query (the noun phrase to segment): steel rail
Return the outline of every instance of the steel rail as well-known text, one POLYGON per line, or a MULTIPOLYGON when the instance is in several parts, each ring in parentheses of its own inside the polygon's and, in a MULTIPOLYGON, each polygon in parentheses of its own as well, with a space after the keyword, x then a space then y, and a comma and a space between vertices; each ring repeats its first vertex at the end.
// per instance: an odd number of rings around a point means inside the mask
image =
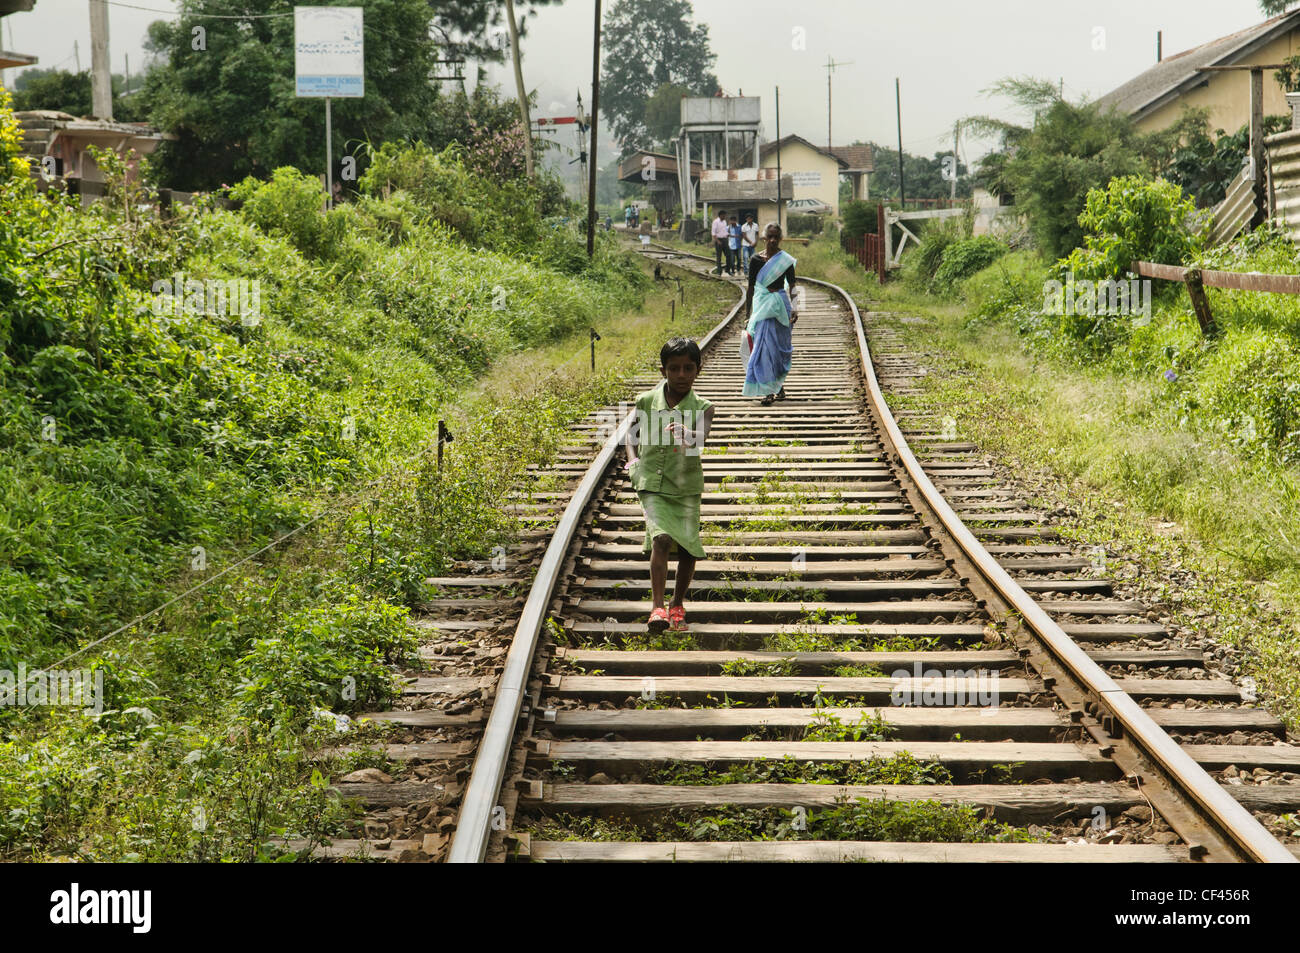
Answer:
MULTIPOLYGON (((517 624, 490 713, 463 797, 455 833, 445 863, 481 863, 485 858, 493 820, 523 704, 528 680, 547 612, 564 560, 578 531, 580 518, 606 473, 635 418, 635 412, 628 413, 592 461, 566 507, 545 552, 517 624)), ((716 341, 744 305, 744 296, 699 342, 702 351, 716 341)))
POLYGON ((1261 862, 1300 863, 1257 819, 1206 773, 1099 665, 1090 658, 999 564, 963 523, 925 473, 910 448, 887 405, 875 374, 860 313, 851 296, 834 283, 804 277, 800 279, 831 288, 844 298, 852 312, 869 399, 908 474, 935 515, 982 576, 1009 603, 1055 658, 1084 688, 1102 701, 1131 739, 1248 859, 1261 862))

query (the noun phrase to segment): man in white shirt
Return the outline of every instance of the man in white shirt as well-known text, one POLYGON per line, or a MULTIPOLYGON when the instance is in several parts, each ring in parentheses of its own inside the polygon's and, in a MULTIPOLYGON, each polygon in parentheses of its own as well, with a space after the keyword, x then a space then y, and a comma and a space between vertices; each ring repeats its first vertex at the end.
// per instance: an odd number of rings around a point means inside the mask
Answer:
POLYGON ((755 251, 759 228, 752 214, 747 214, 745 223, 741 226, 742 238, 742 275, 748 276, 750 260, 755 251))
POLYGON ((715 250, 716 265, 714 273, 721 274, 723 265, 723 256, 727 247, 728 235, 728 228, 725 210, 719 210, 716 219, 712 222, 711 234, 715 250))

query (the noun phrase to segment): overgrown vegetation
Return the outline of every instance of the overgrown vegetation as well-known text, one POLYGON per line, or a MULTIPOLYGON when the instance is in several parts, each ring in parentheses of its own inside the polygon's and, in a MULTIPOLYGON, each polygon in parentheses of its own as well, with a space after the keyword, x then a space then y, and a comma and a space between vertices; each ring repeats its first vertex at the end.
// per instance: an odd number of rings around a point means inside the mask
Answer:
MULTIPOLYGON (((553 455, 563 424, 613 394, 615 363, 598 377, 564 368, 588 327, 641 302, 648 280, 606 239, 588 266, 577 231, 558 218, 544 218, 550 188, 489 179, 466 166, 457 150, 387 149, 359 202, 324 213, 318 184, 290 168, 234 188, 243 210, 225 211, 206 201, 164 220, 117 155, 96 155, 110 182, 110 198, 86 209, 56 192, 38 195, 17 152, 17 131, 5 98, 0 104, 0 437, 6 452, 0 468, 0 669, 86 666, 102 677, 101 711, 38 706, 0 708, 0 857, 243 861, 270 858, 285 837, 317 838, 336 833, 348 814, 327 792, 333 762, 315 757, 343 729, 356 742, 374 735, 339 718, 385 705, 394 695, 393 664, 419 665, 405 607, 425 595, 423 580, 463 556, 485 557, 510 524, 501 511, 505 488, 525 467, 553 455), (452 401, 496 368, 509 372, 511 391, 452 401), (447 418, 456 438, 440 469, 432 445, 439 415, 447 418), (122 624, 204 581, 206 588, 129 627, 122 624), (402 189, 424 175, 450 185, 447 196, 402 189), (535 370, 515 363, 525 351, 545 356, 535 370), (290 539, 240 562, 287 533, 290 539)), ((622 342, 608 360, 641 356, 622 342)))
POLYGON ((965 805, 946 805, 938 801, 899 801, 861 799, 843 800, 826 808, 721 808, 709 811, 672 811, 650 823, 571 814, 560 814, 538 820, 530 828, 531 835, 540 840, 685 842, 798 840, 939 843, 1030 842, 1045 838, 983 816, 978 809, 965 805))

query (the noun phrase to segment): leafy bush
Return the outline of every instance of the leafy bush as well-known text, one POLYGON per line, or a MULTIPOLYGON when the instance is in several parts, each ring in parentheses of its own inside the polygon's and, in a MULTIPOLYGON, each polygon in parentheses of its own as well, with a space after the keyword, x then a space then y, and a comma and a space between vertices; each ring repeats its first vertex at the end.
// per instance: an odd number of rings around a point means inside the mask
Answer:
POLYGON ((791 235, 806 236, 815 236, 822 233, 826 219, 824 215, 794 213, 788 217, 788 226, 791 235))
POLYGON ((878 216, 876 203, 862 200, 854 200, 841 204, 841 216, 845 233, 853 237, 858 238, 865 234, 875 234, 878 226, 878 216))
POLYGON ((1009 250, 1004 245, 990 236, 984 235, 952 242, 943 249, 940 264, 934 275, 933 288, 940 294, 950 293, 957 283, 986 267, 1009 250))
POLYGON ((1058 272, 1063 281, 1071 272, 1077 280, 1114 280, 1129 271, 1134 260, 1146 260, 1175 265, 1189 261, 1202 245, 1204 236, 1189 231, 1186 223, 1195 211, 1194 202, 1183 195, 1181 188, 1163 180, 1153 180, 1131 175, 1113 178, 1105 189, 1090 190, 1078 222, 1087 230, 1083 247, 1074 250, 1058 264, 1058 272))
POLYGON ((1300 464, 1300 346, 1294 338, 1274 332, 1255 330, 1238 330, 1227 333, 1197 370, 1195 394, 1187 399, 1215 421, 1233 442, 1249 450, 1264 448, 1275 452, 1285 464, 1300 464))
POLYGON ((930 224, 921 233, 919 246, 909 253, 904 254, 902 272, 905 284, 913 290, 927 291, 932 288, 935 276, 942 262, 944 253, 949 246, 965 237, 961 223, 953 220, 940 220, 930 224))
POLYGON ((371 164, 358 183, 364 194, 381 198, 399 190, 408 192, 427 220, 438 221, 468 245, 513 252, 531 247, 542 236, 542 218, 563 210, 563 193, 547 178, 536 184, 514 178, 496 179, 472 171, 465 148, 456 142, 437 153, 424 143, 402 144, 387 142, 380 149, 371 151, 371 164))
POLYGON ((239 694, 243 716, 268 723, 310 719, 314 708, 323 707, 333 711, 362 711, 385 705, 397 695, 389 664, 414 662, 417 642, 409 626, 405 609, 365 595, 354 586, 342 585, 321 591, 319 604, 300 608, 283 619, 272 635, 254 640, 248 653, 239 660, 237 670, 243 681, 239 694))
POLYGON ((271 181, 265 182, 250 176, 229 190, 233 199, 243 202, 245 215, 266 232, 282 234, 305 256, 321 259, 332 258, 342 236, 344 223, 341 217, 323 210, 325 196, 318 180, 292 167, 275 169, 271 181))
MULTIPOLYGON (((55 191, 38 194, 23 162, 13 157, 17 127, 0 91, 0 447, 0 669, 48 664, 220 571, 224 578, 94 648, 93 664, 105 673, 106 710, 96 719, 61 710, 0 708, 0 855, 136 859, 267 859, 266 840, 289 831, 309 837, 340 817, 306 748, 322 741, 307 725, 313 707, 375 706, 391 695, 388 662, 409 657, 403 602, 419 594, 423 579, 491 520, 478 510, 445 509, 423 539, 391 530, 418 508, 421 482, 409 476, 411 509, 395 504, 377 516, 375 535, 349 495, 427 448, 442 403, 500 355, 560 339, 609 310, 633 304, 646 281, 636 262, 605 239, 594 262, 570 254, 579 242, 571 225, 543 221, 544 194, 475 178, 451 158, 436 170, 443 179, 484 192, 457 192, 447 208, 494 210, 481 223, 498 231, 505 253, 469 247, 419 199, 421 190, 363 197, 325 214, 316 181, 291 170, 235 187, 244 207, 233 213, 204 198, 164 222, 118 161, 104 160, 112 200, 87 207, 55 191), (257 280, 261 290, 258 322, 155 290, 179 272, 185 281, 257 280), (322 518, 307 533, 235 568, 233 561, 314 516, 322 518), (191 805, 201 799, 212 811, 207 833, 192 828, 191 805), (573 269, 564 274, 540 262, 548 257, 573 269)), ((493 423, 503 441, 472 462, 502 472, 553 445, 557 407, 493 423)), ((453 503, 489 479, 453 465, 438 486, 453 503)), ((476 443, 472 426, 453 420, 461 455, 476 443)), ((498 491, 475 501, 482 511, 501 507, 498 491)))

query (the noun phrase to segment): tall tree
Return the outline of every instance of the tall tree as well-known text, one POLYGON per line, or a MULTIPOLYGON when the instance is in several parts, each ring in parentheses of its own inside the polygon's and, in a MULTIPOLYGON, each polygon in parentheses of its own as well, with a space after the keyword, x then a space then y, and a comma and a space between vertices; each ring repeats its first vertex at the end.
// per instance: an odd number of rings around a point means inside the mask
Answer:
MULTIPOLYGON (((65 112, 77 117, 92 115, 90 71, 76 73, 55 69, 29 69, 18 75, 14 83, 14 111, 51 110, 65 112)), ((114 117, 121 121, 140 121, 145 119, 140 101, 135 95, 118 99, 125 90, 125 77, 121 74, 113 74, 112 85, 115 98, 114 117)), ((136 77, 133 86, 138 89, 140 80, 136 77)))
POLYGON ((692 95, 692 91, 686 87, 678 84, 664 84, 658 88, 645 104, 644 115, 648 145, 660 149, 666 149, 669 140, 675 136, 680 126, 680 102, 682 97, 692 95))
MULTIPOLYGON (((951 183, 943 177, 943 161, 951 152, 937 152, 929 158, 904 151, 904 171, 907 199, 948 199, 951 193, 951 183)), ((875 171, 871 174, 870 193, 881 198, 898 198, 899 192, 897 148, 868 142, 874 158, 875 171)), ((964 162, 958 165, 958 182, 957 195, 961 198, 969 197, 972 189, 969 171, 964 162)))
POLYGON ((1104 188, 1113 176, 1150 172, 1149 146, 1128 115, 1114 110, 1104 112, 1093 103, 1071 103, 1061 97, 1057 83, 1047 80, 1008 78, 998 82, 988 91, 1008 97, 1034 117, 1030 127, 982 116, 963 119, 963 126, 977 135, 999 135, 1004 148, 999 155, 980 160, 979 176, 991 191, 1015 194, 1015 204, 1025 211, 1036 245, 1053 258, 1061 257, 1082 243, 1083 231, 1077 220, 1090 189, 1104 188))
MULTIPOLYGON (((164 183, 183 188, 209 189, 236 181, 249 174, 266 175, 278 166, 291 165, 308 172, 324 172, 324 111, 319 100, 294 96, 293 0, 180 0, 177 20, 151 23, 147 48, 159 61, 146 75, 143 96, 151 121, 176 137, 160 147, 155 161, 164 183)), ((367 0, 365 7, 365 98, 333 100, 333 151, 337 161, 363 140, 377 145, 391 139, 436 140, 435 124, 449 124, 441 106, 445 94, 428 78, 435 73, 435 60, 470 58, 503 60, 508 47, 502 0, 367 0)), ((553 0, 531 0, 533 6, 553 0)))
POLYGON ((602 29, 606 39, 601 94, 601 109, 610 119, 613 131, 626 150, 654 143, 646 122, 646 104, 653 94, 667 84, 679 86, 697 95, 710 95, 718 89, 718 80, 711 70, 716 58, 710 48, 708 26, 690 22, 691 6, 687 0, 617 0, 602 29))

